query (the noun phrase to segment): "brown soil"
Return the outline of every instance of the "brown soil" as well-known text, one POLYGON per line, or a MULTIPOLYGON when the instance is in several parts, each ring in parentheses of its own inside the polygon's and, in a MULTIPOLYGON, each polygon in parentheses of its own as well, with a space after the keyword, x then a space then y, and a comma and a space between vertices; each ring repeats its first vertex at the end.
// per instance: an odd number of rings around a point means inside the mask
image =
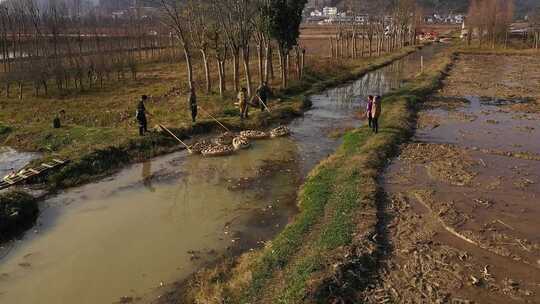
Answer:
POLYGON ((461 55, 460 62, 454 69, 451 75, 446 79, 444 88, 441 92, 441 95, 446 97, 463 96, 481 96, 494 97, 498 99, 507 99, 519 101, 530 101, 526 103, 509 104, 511 111, 528 112, 540 112, 540 61, 538 56, 512 56, 490 55, 483 56, 473 55, 461 55))
POLYGON ((384 177, 383 186, 386 193, 381 200, 381 232, 384 236, 382 266, 377 272, 377 279, 368 289, 358 293, 358 299, 368 303, 540 303, 540 204, 540 144, 538 131, 535 127, 540 119, 538 103, 540 99, 540 61, 530 57, 477 56, 464 55, 457 63, 440 93, 427 103, 419 115, 416 142, 404 145, 400 157, 392 163, 384 177), (528 79, 520 79, 524 72, 528 79))

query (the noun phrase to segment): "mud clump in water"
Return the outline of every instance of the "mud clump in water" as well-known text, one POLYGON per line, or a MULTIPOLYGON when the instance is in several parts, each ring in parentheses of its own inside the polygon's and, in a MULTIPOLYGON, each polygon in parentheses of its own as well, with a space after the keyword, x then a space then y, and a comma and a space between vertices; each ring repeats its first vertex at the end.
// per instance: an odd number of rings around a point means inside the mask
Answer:
POLYGON ((450 183, 450 184, 459 186, 470 185, 476 175, 473 169, 476 164, 464 151, 452 145, 417 143, 408 145, 403 149, 400 158, 415 164, 423 164, 427 167, 429 175, 433 178, 450 183))
POLYGON ((257 168, 255 176, 241 178, 231 179, 226 180, 229 184, 228 189, 232 191, 243 191, 253 189, 263 189, 267 186, 269 178, 277 174, 291 174, 294 172, 292 166, 297 162, 293 159, 289 159, 285 160, 264 160, 263 165, 257 168))

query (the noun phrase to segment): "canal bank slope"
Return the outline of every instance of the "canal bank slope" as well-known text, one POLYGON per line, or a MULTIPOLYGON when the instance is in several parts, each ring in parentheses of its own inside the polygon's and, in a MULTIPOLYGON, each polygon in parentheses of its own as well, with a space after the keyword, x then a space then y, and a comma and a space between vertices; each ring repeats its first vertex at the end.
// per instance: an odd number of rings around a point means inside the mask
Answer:
POLYGON ((381 130, 376 136, 366 126, 347 133, 341 146, 336 153, 320 164, 310 175, 300 192, 298 202, 300 213, 290 225, 262 250, 244 255, 239 259, 199 273, 180 294, 171 294, 162 298, 163 303, 180 297, 185 302, 216 303, 290 303, 312 302, 329 303, 337 297, 342 298, 368 286, 370 273, 376 268, 379 254, 377 228, 380 221, 376 201, 380 191, 377 179, 390 157, 395 154, 399 144, 409 139, 413 132, 418 103, 437 89, 452 63, 454 56, 453 52, 447 51, 430 67, 402 88, 384 97, 381 130))

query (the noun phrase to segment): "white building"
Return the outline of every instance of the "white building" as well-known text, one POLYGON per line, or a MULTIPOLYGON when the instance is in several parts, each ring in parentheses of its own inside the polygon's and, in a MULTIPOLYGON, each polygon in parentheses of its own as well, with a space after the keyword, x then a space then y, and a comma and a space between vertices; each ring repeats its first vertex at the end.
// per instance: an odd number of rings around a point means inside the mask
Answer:
POLYGON ((324 7, 323 10, 323 15, 326 16, 335 16, 337 15, 338 11, 337 7, 324 7))
POLYGON ((465 18, 465 16, 460 14, 454 16, 455 22, 456 23, 463 23, 463 22, 465 18))
POLYGON ((322 17, 323 15, 323 13, 322 12, 318 10, 315 10, 309 14, 311 15, 309 16, 314 17, 322 17))

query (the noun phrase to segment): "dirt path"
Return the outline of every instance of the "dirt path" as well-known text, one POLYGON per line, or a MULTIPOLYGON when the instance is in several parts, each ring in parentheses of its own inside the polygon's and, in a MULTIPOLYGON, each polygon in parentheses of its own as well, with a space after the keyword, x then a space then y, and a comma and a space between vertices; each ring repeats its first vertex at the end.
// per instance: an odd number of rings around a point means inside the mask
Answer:
POLYGON ((358 298, 368 303, 540 303, 540 220, 540 117, 540 61, 536 58, 463 55, 459 60, 446 81, 443 89, 427 103, 419 114, 418 129, 414 142, 403 146, 401 156, 392 163, 382 181, 386 196, 380 201, 384 219, 381 231, 389 241, 376 284, 358 294, 358 298))

